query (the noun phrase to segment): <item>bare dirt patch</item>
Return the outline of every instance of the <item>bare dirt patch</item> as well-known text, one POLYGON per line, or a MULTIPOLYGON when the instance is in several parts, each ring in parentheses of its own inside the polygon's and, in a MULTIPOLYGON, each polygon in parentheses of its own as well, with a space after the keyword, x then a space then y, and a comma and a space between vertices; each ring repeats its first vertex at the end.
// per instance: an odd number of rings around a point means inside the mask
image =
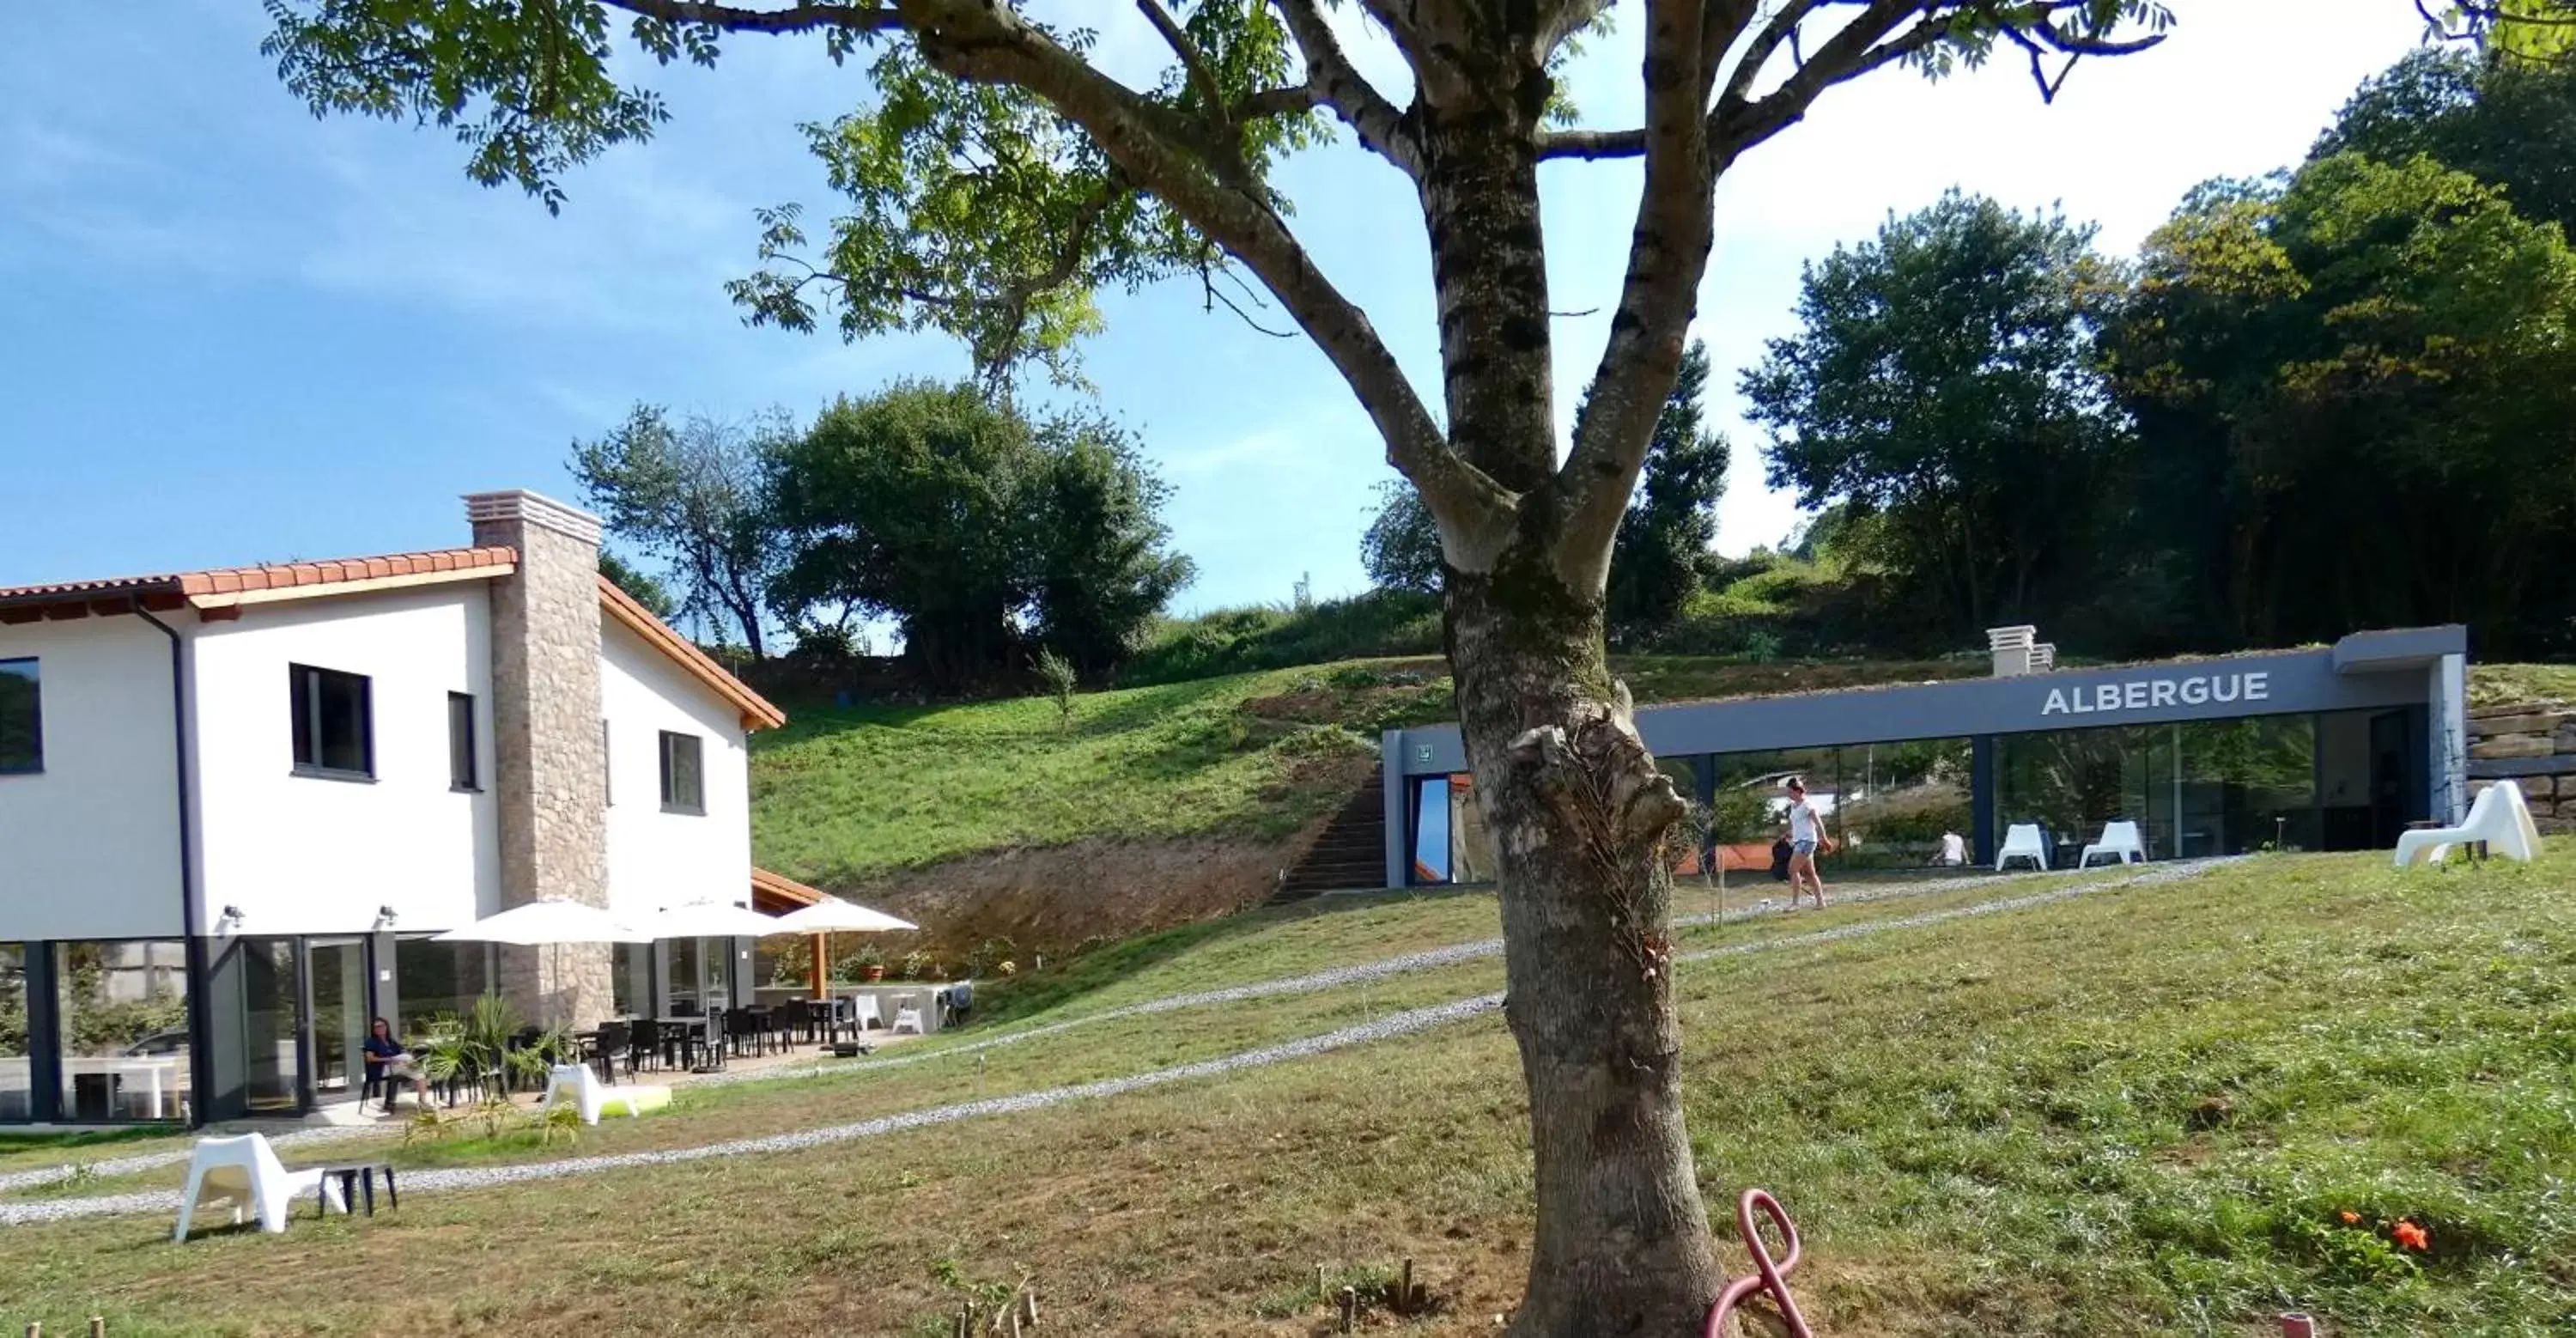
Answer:
POLYGON ((1092 941, 1112 940, 1239 912, 1261 904, 1274 892, 1279 877, 1322 829, 1318 819, 1286 841, 1266 842, 1233 836, 1133 842, 1105 839, 994 852, 898 873, 837 891, 925 926, 921 933, 876 936, 889 960, 918 949, 940 956, 961 956, 990 940, 1007 940, 1018 952, 1062 955, 1092 941))

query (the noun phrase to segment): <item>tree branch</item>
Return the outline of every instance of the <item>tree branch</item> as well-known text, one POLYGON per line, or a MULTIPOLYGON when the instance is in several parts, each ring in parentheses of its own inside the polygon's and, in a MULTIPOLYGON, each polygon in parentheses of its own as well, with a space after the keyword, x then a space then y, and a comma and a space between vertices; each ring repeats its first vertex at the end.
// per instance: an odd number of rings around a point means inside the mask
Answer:
POLYGON ((1561 524, 1551 556, 1559 578, 1576 591, 1599 591, 1606 579, 1612 542, 1643 460, 1647 438, 1677 369, 1713 237, 1713 192, 1716 173, 1707 144, 1708 125, 1701 96, 1704 0, 1648 0, 1643 70, 1646 100, 1642 145, 1644 176, 1622 293, 1576 441, 1552 483, 1561 524))
POLYGON ((1413 482, 1447 530, 1498 545, 1511 520, 1515 496, 1457 455, 1364 313, 1330 282, 1267 202, 1215 180, 1191 144, 1166 132, 1160 109, 1002 7, 983 0, 900 0, 925 58, 953 78, 1023 87, 1086 132, 1127 176, 1252 270, 1342 374, 1386 441, 1389 462, 1413 482))
POLYGON ((1540 160, 1563 159, 1601 160, 1644 156, 1646 146, 1646 132, 1640 128, 1620 131, 1576 130, 1542 130, 1537 153, 1540 160))
POLYGON ((603 0, 605 4, 648 18, 676 24, 702 24, 728 31, 779 34, 835 29, 863 32, 880 32, 900 28, 905 22, 897 8, 875 4, 837 3, 832 0, 808 0, 783 9, 764 9, 689 0, 603 0))
POLYGON ((1347 56, 1317 0, 1271 0, 1306 59, 1306 89, 1316 104, 1328 107, 1354 132, 1361 146, 1389 160, 1412 177, 1420 179, 1420 146, 1403 122, 1403 114, 1360 73, 1347 56))
POLYGON ((1155 28, 1182 63, 1190 84, 1198 93, 1204 105, 1215 115, 1226 116, 1227 108, 1219 83, 1201 51, 1160 0, 1136 0, 1137 7, 1155 28))
POLYGON ((1871 0, 1863 12, 1840 29, 1773 92, 1746 103, 1732 91, 1751 82, 1751 76, 1741 66, 1730 81, 1730 91, 1710 114, 1710 142, 1721 172, 1738 155, 1799 121, 1823 91, 1932 46, 1950 33, 1950 15, 1935 7, 1902 35, 1882 41, 1907 18, 1924 9, 1922 0, 1871 0))

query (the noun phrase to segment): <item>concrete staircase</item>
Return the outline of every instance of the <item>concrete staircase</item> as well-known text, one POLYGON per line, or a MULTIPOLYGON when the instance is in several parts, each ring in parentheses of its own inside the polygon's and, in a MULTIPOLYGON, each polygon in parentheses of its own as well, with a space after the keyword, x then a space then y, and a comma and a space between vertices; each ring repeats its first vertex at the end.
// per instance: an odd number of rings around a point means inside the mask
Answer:
POLYGON ((1324 892, 1381 889, 1386 885, 1384 866, 1385 827, 1383 789, 1384 780, 1382 763, 1336 812, 1313 843, 1287 871, 1272 900, 1273 904, 1301 900, 1324 892))

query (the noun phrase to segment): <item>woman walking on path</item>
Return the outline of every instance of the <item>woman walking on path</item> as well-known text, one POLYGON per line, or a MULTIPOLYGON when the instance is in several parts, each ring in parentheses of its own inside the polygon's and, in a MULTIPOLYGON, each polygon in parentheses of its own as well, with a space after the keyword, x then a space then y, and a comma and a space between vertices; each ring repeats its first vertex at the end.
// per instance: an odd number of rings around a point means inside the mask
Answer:
POLYGON ((1787 814, 1791 849, 1789 871, 1792 888, 1792 909, 1797 905, 1802 885, 1812 885, 1818 909, 1825 907, 1825 890, 1814 859, 1820 849, 1830 851, 1832 844, 1822 831, 1817 811, 1809 799, 1802 778, 1793 777, 1786 783, 1791 798, 1787 814))

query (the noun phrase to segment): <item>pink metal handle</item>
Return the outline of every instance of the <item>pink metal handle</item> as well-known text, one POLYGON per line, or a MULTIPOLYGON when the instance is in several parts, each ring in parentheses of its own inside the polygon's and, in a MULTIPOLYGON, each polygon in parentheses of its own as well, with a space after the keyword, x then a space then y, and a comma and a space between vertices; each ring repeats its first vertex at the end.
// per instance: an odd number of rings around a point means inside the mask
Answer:
POLYGON ((1739 1201, 1737 1217, 1741 1235, 1756 1272, 1751 1276, 1740 1278, 1726 1286, 1710 1309, 1704 1330, 1704 1338, 1719 1338, 1724 1322, 1742 1301, 1755 1294, 1768 1294, 1794 1338, 1815 1338, 1786 1286, 1785 1276, 1796 1267, 1802 1251, 1796 1225, 1772 1196, 1760 1189, 1748 1189, 1739 1201), (1785 1242, 1786 1257, 1775 1264, 1756 1226, 1755 1209, 1767 1215, 1785 1242))

